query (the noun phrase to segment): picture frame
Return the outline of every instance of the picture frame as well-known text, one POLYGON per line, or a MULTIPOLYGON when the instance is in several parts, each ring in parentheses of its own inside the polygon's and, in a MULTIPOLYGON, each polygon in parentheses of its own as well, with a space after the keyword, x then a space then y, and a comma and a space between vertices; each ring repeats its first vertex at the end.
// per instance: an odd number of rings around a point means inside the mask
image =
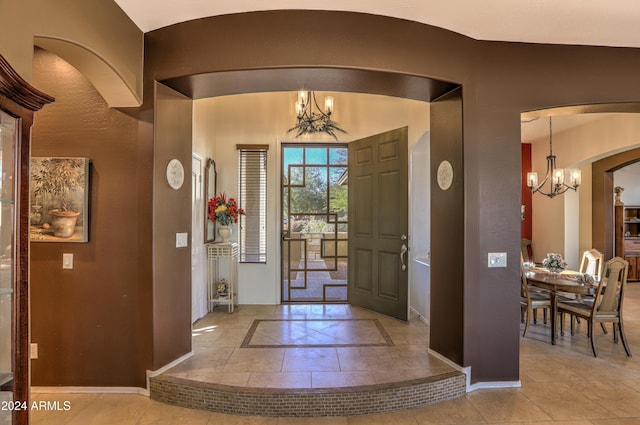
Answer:
POLYGON ((89 172, 90 162, 89 158, 69 157, 32 157, 31 162, 30 185, 30 242, 61 242, 84 243, 88 242, 89 214, 89 172))
POLYGON ((205 210, 204 219, 204 243, 213 243, 216 239, 216 228, 215 223, 210 220, 208 208, 209 200, 216 196, 217 175, 216 164, 213 159, 209 158, 205 164, 205 185, 204 189, 205 199, 204 206, 205 210))

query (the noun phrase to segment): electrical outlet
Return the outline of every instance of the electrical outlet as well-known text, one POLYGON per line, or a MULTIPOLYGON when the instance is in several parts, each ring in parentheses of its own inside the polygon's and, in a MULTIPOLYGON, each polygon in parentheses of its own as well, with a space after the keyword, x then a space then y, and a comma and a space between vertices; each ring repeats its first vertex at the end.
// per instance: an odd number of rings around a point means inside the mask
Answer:
POLYGON ((33 359, 38 359, 38 344, 36 343, 31 343, 30 346, 30 358, 33 359))
POLYGON ((493 268, 502 267, 502 268, 507 267, 507 254, 504 252, 500 253, 488 253, 488 266, 489 268, 493 268))

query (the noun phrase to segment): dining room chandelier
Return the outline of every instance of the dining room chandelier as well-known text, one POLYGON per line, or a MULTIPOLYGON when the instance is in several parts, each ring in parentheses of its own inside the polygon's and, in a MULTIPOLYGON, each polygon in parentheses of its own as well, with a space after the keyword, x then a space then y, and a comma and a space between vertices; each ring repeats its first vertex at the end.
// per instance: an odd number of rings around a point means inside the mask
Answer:
POLYGON ((337 142, 338 138, 335 132, 348 133, 340 128, 336 122, 331 119, 334 107, 334 98, 331 96, 325 96, 324 101, 324 111, 320 108, 316 99, 315 92, 304 90, 299 91, 295 107, 297 119, 296 125, 286 132, 296 131, 296 138, 306 134, 325 133, 332 136, 337 142))
POLYGON ((546 158, 547 166, 546 174, 542 182, 538 183, 538 173, 532 171, 527 173, 527 184, 533 193, 539 193, 550 198, 560 195, 571 189, 576 191, 581 183, 581 171, 578 169, 568 169, 556 168, 556 157, 553 153, 552 148, 552 119, 550 115, 549 120, 549 154, 546 158), (543 186, 549 181, 549 189, 547 192, 543 191, 543 186))

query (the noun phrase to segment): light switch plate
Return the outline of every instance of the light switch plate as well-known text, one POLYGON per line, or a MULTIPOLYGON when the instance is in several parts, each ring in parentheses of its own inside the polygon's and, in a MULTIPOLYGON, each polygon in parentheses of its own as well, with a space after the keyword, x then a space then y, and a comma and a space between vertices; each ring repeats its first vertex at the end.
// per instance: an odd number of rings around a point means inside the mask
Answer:
POLYGON ((38 344, 36 343, 30 343, 30 358, 33 359, 38 359, 38 344))
POLYGON ((188 233, 176 233, 176 246, 177 248, 186 247, 188 246, 188 233))
POLYGON ((507 253, 503 252, 499 253, 488 253, 488 267, 490 268, 503 267, 507 267, 507 253))
POLYGON ((63 253, 63 257, 62 268, 65 269, 73 269, 73 253, 63 253))

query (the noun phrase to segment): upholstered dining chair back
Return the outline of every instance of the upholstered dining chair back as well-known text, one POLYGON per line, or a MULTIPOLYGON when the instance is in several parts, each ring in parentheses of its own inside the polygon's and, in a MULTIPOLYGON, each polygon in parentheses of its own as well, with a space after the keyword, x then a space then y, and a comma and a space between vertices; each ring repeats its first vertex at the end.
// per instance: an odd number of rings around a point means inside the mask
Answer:
POLYGON ((620 257, 615 257, 607 262, 604 274, 598 287, 595 296, 595 301, 593 307, 593 315, 597 317, 600 316, 604 318, 608 316, 619 317, 621 307, 623 302, 628 270, 628 262, 620 257))
POLYGON ((526 238, 521 238, 521 255, 524 262, 530 262, 532 263, 536 261, 534 261, 534 257, 532 241, 526 238))
POLYGON ((582 259, 579 271, 584 274, 588 274, 592 276, 598 280, 602 277, 602 273, 604 265, 604 257, 602 253, 595 249, 590 249, 583 253, 582 259))

